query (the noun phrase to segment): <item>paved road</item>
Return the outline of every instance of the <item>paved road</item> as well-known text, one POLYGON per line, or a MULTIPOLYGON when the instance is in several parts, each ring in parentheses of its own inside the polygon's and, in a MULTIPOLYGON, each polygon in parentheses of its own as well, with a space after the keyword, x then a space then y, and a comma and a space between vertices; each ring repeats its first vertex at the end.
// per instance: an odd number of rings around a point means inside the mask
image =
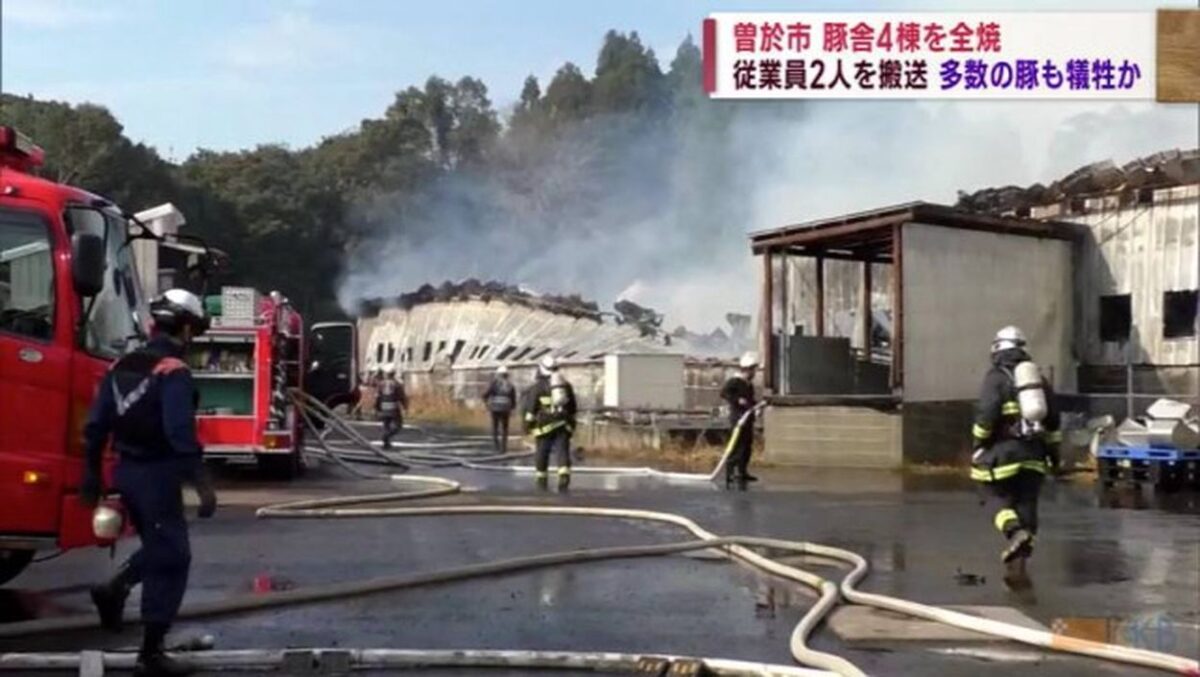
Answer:
MULTIPOLYGON (((683 513, 715 532, 809 540, 852 549, 869 558, 873 569, 863 588, 931 603, 1015 606, 1044 624, 1062 618, 1111 630, 1117 640, 1195 655, 1200 641, 1200 501, 1193 495, 1166 501, 1125 491, 1102 495, 1085 483, 1054 484, 1045 493, 1043 533, 1031 570, 1036 586, 1031 594, 1012 594, 1000 584, 999 541, 971 486, 957 478, 870 472, 763 470, 763 481, 747 492, 726 492, 713 486, 669 484, 654 479, 578 476, 568 495, 536 492, 529 477, 455 470, 434 472, 462 481, 472 492, 442 502, 485 501, 634 507, 683 513), (961 571, 986 576, 984 585, 959 585, 954 574, 961 571), (1167 625, 1121 623, 1150 613, 1167 625)), ((334 603, 183 624, 179 632, 212 632, 221 648, 312 646, 563 649, 678 653, 789 663, 788 635, 812 598, 806 591, 762 577, 725 562, 678 556, 648 560, 616 561, 529 572, 334 603)), ((242 472, 224 472, 221 480, 223 505, 217 519, 193 524, 193 578, 188 600, 215 599, 250 593, 256 578, 287 588, 446 567, 564 549, 680 540, 680 534, 665 527, 600 520, 498 517, 276 521, 256 521, 253 508, 280 500, 386 490, 387 482, 356 480, 325 466, 292 484, 275 484, 242 472)), ((815 646, 845 655, 873 675, 994 675, 1149 674, 1085 659, 1051 656, 1005 644, 978 645, 987 655, 948 655, 945 647, 896 644, 870 650, 848 648, 826 628, 815 637, 815 646)), ((74 552, 32 568, 0 594, 0 620, 86 611, 85 585, 110 570, 107 551, 74 552)), ((136 630, 118 638, 90 632, 0 642, 0 650, 57 650, 135 645, 136 630)))

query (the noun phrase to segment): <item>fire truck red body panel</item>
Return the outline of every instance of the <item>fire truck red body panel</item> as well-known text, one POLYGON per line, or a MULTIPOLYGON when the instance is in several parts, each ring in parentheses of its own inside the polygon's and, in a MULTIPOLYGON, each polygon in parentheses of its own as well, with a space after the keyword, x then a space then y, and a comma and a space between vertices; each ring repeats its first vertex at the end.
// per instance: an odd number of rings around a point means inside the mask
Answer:
POLYGON ((215 326, 192 346, 189 359, 200 396, 197 424, 198 435, 208 458, 284 456, 300 453, 302 421, 288 390, 302 387, 304 350, 302 321, 299 314, 280 298, 267 295, 262 297, 252 326, 215 326), (206 400, 206 392, 222 392, 213 386, 249 391, 247 399, 239 402, 241 409, 206 400), (229 360, 217 356, 228 355, 241 356, 231 368, 229 360))
MULTIPOLYGON (((38 317, 38 331, 22 331, 19 304, 7 302, 17 281, 5 278, 0 301, 0 496, 4 496, 0 517, 0 551, 29 551, 48 548, 68 548, 98 543, 91 533, 90 511, 77 498, 83 465, 82 430, 95 390, 112 361, 85 351, 75 336, 83 314, 83 301, 72 286, 72 244, 64 214, 68 208, 112 208, 106 200, 76 188, 47 181, 27 173, 40 161, 40 148, 35 153, 19 146, 29 142, 8 128, 0 127, 0 220, 42 225, 46 237, 31 250, 40 255, 48 249, 48 275, 53 289, 45 294, 54 308, 45 318, 38 317)), ((5 240, 0 239, 0 253, 8 263, 18 259, 20 246, 5 250, 5 240)), ((105 471, 111 480, 112 458, 108 458, 105 471)), ((6 277, 14 276, 9 264, 6 277)))

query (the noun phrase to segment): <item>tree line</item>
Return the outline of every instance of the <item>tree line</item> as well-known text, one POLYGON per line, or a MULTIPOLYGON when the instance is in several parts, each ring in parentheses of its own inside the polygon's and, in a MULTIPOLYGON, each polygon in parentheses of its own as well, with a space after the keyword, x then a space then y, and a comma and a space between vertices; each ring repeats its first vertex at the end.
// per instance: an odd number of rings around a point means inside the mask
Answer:
MULTIPOLYGON (((172 201, 188 218, 188 230, 231 254, 231 263, 217 282, 282 290, 312 321, 340 315, 335 290, 347 262, 383 228, 406 229, 405 210, 416 209, 431 187, 465 176, 503 177, 508 190, 525 191, 536 201, 545 177, 532 175, 556 149, 555 141, 588 119, 616 115, 626 124, 668 130, 678 115, 708 105, 700 87, 702 57, 690 37, 682 43, 666 69, 636 33, 609 31, 602 42, 592 78, 571 62, 559 68, 544 89, 536 77, 528 77, 510 114, 502 116, 493 105, 485 82, 469 76, 452 82, 437 76, 401 90, 380 117, 365 119, 351 131, 331 135, 308 147, 296 149, 273 143, 236 151, 198 150, 178 164, 162 158, 153 147, 130 140, 116 117, 102 105, 38 100, 26 95, 0 94, 0 123, 16 126, 46 150, 47 162, 40 174, 106 196, 132 211, 172 201), (372 218, 371 205, 385 197, 389 206, 384 219, 372 218)), ((604 200, 605 195, 571 195, 571 200, 604 200)))

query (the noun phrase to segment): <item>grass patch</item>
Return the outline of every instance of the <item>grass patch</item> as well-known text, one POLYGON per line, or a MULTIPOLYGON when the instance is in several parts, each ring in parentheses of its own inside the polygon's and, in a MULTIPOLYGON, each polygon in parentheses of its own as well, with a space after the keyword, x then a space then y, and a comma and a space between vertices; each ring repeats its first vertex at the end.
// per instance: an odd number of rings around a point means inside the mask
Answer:
POLYGON ((447 395, 431 393, 410 397, 407 416, 415 422, 424 422, 445 425, 469 431, 490 433, 491 427, 490 413, 482 408, 468 408, 447 395))

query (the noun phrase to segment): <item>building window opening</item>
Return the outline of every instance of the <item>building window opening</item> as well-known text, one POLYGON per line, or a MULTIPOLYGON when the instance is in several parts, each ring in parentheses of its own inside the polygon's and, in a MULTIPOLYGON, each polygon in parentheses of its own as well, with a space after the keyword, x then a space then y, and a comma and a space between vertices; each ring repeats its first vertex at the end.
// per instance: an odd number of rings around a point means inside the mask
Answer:
POLYGON ((1200 302, 1200 295, 1197 290, 1179 290, 1163 292, 1163 337, 1168 339, 1193 337, 1197 335, 1197 313, 1200 302))
POLYGON ((430 359, 432 354, 432 343, 427 341, 424 345, 423 356, 422 361, 427 363, 430 359))
POLYGON ((518 348, 515 346, 507 346, 497 355, 496 360, 499 361, 503 361, 518 348))
POLYGON ((1132 318, 1131 307, 1131 294, 1100 296, 1100 339, 1105 342, 1123 342, 1128 341, 1131 331, 1132 318))

